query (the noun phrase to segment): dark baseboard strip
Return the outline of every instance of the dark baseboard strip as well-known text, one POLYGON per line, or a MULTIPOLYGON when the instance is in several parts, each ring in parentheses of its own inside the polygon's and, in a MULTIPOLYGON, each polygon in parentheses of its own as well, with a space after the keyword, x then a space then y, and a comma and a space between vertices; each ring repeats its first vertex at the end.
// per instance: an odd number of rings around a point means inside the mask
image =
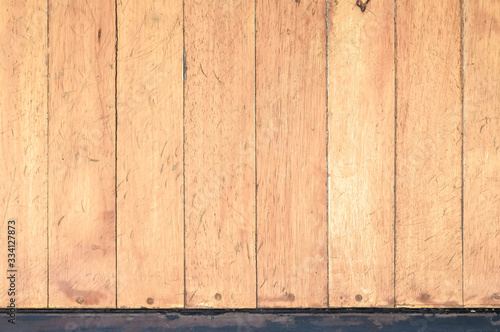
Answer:
POLYGON ((305 331, 348 331, 357 332, 376 331, 381 332, 428 331, 493 331, 500 332, 500 309, 379 309, 371 308, 369 309, 267 309, 245 310, 169 310, 153 309, 136 310, 46 309, 19 309, 16 313, 16 325, 8 322, 8 313, 4 308, 4 319, 0 320, 0 331, 161 331, 165 330, 174 331, 305 331))

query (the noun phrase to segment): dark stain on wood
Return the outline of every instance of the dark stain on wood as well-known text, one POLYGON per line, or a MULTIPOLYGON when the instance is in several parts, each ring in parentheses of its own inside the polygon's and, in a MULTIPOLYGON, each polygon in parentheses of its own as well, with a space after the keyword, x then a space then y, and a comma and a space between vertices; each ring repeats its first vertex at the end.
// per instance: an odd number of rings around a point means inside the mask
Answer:
POLYGON ((365 12, 367 4, 371 1, 370 0, 366 0, 366 2, 364 2, 361 0, 357 0, 356 4, 361 10, 361 12, 365 12))
POLYGON ((423 302, 428 302, 430 300, 431 296, 429 294, 425 293, 420 296, 420 300, 423 302))
POLYGON ((63 281, 58 282, 59 289, 64 295, 70 299, 76 303, 87 305, 98 305, 101 301, 105 299, 105 295, 101 292, 96 290, 84 290, 73 288, 69 282, 63 281), (83 298, 83 301, 80 299, 83 298))

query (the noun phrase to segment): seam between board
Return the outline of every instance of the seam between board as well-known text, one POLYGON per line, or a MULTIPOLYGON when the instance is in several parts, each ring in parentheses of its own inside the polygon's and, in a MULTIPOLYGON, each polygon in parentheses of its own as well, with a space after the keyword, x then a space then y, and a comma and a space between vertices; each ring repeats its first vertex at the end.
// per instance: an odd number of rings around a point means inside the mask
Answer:
POLYGON ((326 46, 325 54, 326 62, 325 70, 326 82, 326 126, 326 192, 326 241, 327 265, 327 292, 326 307, 329 308, 330 306, 330 263, 329 240, 329 228, 330 224, 329 211, 329 157, 328 151, 329 147, 329 104, 328 106, 329 100, 329 21, 328 17, 329 11, 329 2, 330 1, 326 0, 325 22, 326 46))
POLYGON ((461 185, 461 225, 462 259, 462 295, 461 297, 462 301, 462 305, 465 306, 464 294, 465 288, 465 282, 464 278, 465 274, 464 245, 464 211, 464 196, 465 174, 465 0, 460 0, 461 28, 461 43, 460 48, 461 66, 460 75, 461 81, 462 125, 462 131, 461 162, 461 174, 462 178, 461 185))
POLYGON ((118 67, 118 25, 117 0, 115 0, 115 81, 114 79, 115 87, 115 94, 114 98, 115 106, 115 184, 114 182, 115 188, 115 307, 118 308, 118 246, 117 233, 118 222, 117 215, 118 217, 117 200, 117 171, 118 149, 117 151, 118 143, 118 117, 117 94, 117 89, 118 67))
POLYGON ((257 8, 257 0, 255 0, 254 3, 254 154, 255 182, 255 282, 256 286, 255 303, 256 308, 258 308, 258 242, 258 235, 257 230, 258 222, 258 207, 257 203, 258 201, 257 197, 258 193, 257 170, 257 104, 257 30, 256 26, 257 8))
POLYGON ((46 186, 47 192, 46 196, 47 202, 46 218, 47 226, 46 224, 47 232, 46 238, 47 252, 47 273, 46 271, 47 279, 47 309, 50 305, 49 295, 50 279, 49 271, 50 273, 50 244, 49 235, 50 233, 49 222, 49 169, 50 156, 49 151, 50 146, 49 133, 49 112, 50 90, 50 65, 49 61, 50 57, 49 50, 50 50, 49 35, 49 0, 46 1, 47 8, 47 18, 46 22, 47 32, 46 60, 47 76, 47 103, 46 107, 47 113, 47 140, 46 144, 47 152, 47 160, 46 179, 47 183, 46 186))
POLYGON ((394 239, 393 240, 393 258, 394 262, 393 281, 393 290, 394 300, 393 307, 395 308, 397 305, 397 295, 396 280, 397 275, 396 271, 397 261, 397 236, 396 238, 397 232, 397 113, 398 106, 397 73, 398 64, 397 57, 397 49, 398 45, 397 40, 397 0, 394 0, 394 69, 394 194, 393 192, 394 198, 394 209, 393 232, 394 239))
POLYGON ((186 2, 182 1, 182 23, 183 27, 182 30, 183 34, 182 47, 182 80, 183 84, 182 91, 183 89, 182 104, 182 137, 183 141, 182 150, 183 167, 182 171, 183 179, 183 193, 182 191, 183 199, 182 197, 183 205, 183 253, 184 291, 183 307, 186 308, 187 306, 187 298, 186 275, 186 232, 185 193, 186 182, 185 181, 185 94, 186 70, 186 63, 185 40, 185 3, 186 2))

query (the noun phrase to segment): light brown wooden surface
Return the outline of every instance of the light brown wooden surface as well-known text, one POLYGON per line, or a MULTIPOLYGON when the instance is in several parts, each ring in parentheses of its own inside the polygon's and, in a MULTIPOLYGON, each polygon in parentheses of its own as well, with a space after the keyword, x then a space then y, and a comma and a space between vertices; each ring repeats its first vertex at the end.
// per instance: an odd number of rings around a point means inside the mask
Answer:
POLYGON ((327 259, 326 113, 326 3, 315 1, 280 1, 262 0, 257 2, 256 13, 256 86, 257 152, 257 215, 258 281, 258 307, 327 307, 327 259))
MULTIPOLYGON (((280 1, 116 0, 88 1, 81 0, 11 1, 0 3, 0 238, 5 252, 0 267, 7 274, 8 220, 16 220, 16 297, 17 308, 111 308, 400 307, 500 307, 500 91, 500 4, 494 0, 433 2, 421 0, 298 0, 280 1)), ((0 283, 0 302, 7 306, 10 281, 4 277, 0 283)))
POLYGON ((185 0, 185 50, 186 54, 185 109, 185 245, 186 307, 255 307, 255 186, 254 53, 254 4, 250 1, 198 2, 193 0, 185 0))
POLYGON ((500 2, 492 0, 465 1, 465 34, 464 53, 465 57, 464 78, 465 143, 464 155, 465 159, 464 188, 464 302, 465 306, 500 306, 500 300, 500 2))
POLYGON ((87 2, 82 0, 50 0, 49 5, 50 54, 49 61, 50 88, 49 93, 49 293, 49 307, 116 307, 115 247, 115 45, 115 11, 114 2, 109 0, 87 2))
POLYGON ((398 0, 396 13, 397 39, 397 127, 396 146, 397 150, 396 169, 396 305, 401 306, 458 306, 462 304, 462 244, 461 240, 462 122, 461 83, 460 69, 461 63, 461 10, 459 1, 439 2, 398 0))
POLYGON ((118 119, 117 150, 117 214, 119 221, 117 225, 117 307, 179 307, 184 305, 183 175, 183 83, 182 79, 183 41, 182 29, 183 25, 182 1, 149 1, 132 0, 127 2, 118 2, 118 37, 117 115, 118 119))
POLYGON ((364 12, 348 0, 330 2, 329 21, 328 112, 329 195, 329 283, 330 307, 390 307, 394 305, 394 123, 394 0, 372 1, 364 12))
POLYGON ((37 308, 47 307, 47 109, 47 37, 46 2, 30 1, 3 1, 0 5, 0 197, 0 238, 1 248, 4 255, 0 261, 2 280, 0 284, 0 301, 4 306, 10 302, 10 280, 5 278, 10 275, 6 270, 15 270, 16 282, 15 300, 17 306, 37 308), (9 241, 15 241, 15 250, 8 251, 9 241), (9 239, 8 229, 16 231, 9 239))

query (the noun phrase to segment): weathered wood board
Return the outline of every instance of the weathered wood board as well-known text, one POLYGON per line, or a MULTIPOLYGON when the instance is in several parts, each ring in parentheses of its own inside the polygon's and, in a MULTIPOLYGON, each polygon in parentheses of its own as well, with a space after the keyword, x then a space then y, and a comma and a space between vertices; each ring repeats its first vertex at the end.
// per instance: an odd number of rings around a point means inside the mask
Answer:
POLYGON ((192 0, 186 0, 184 4, 185 32, 185 106, 184 110, 185 140, 185 211, 186 307, 255 307, 255 145, 254 92, 255 62, 254 3, 249 1, 200 2, 192 0))
POLYGON ((394 119, 395 89, 394 34, 394 0, 372 1, 363 12, 349 0, 331 1, 329 9, 328 92, 328 112, 329 210, 329 283, 330 307, 390 307, 394 305, 394 159, 395 123, 394 119))
POLYGON ((118 3, 117 11, 118 17, 117 108, 117 283, 117 306, 130 308, 145 307, 180 307, 184 305, 184 244, 183 229, 184 225, 183 182, 183 82, 182 77, 183 45, 183 20, 182 1, 149 1, 134 0, 118 3))
POLYGON ((326 307, 328 302, 327 285, 327 235, 326 104, 326 1, 281 1, 264 0, 256 2, 256 64, 257 176, 257 273, 258 307, 326 307))
POLYGON ((89 2, 81 0, 50 0, 48 17, 50 30, 49 47, 49 171, 48 175, 49 245, 49 307, 116 307, 115 192, 115 74, 116 33, 114 1, 108 0, 89 2))
POLYGON ((401 306, 414 306, 453 307, 462 305, 462 241, 461 218, 462 162, 461 23, 460 1, 438 2, 398 0, 396 14, 397 47, 396 51, 397 75, 396 79, 397 111, 396 154, 396 281, 396 305, 401 306))

